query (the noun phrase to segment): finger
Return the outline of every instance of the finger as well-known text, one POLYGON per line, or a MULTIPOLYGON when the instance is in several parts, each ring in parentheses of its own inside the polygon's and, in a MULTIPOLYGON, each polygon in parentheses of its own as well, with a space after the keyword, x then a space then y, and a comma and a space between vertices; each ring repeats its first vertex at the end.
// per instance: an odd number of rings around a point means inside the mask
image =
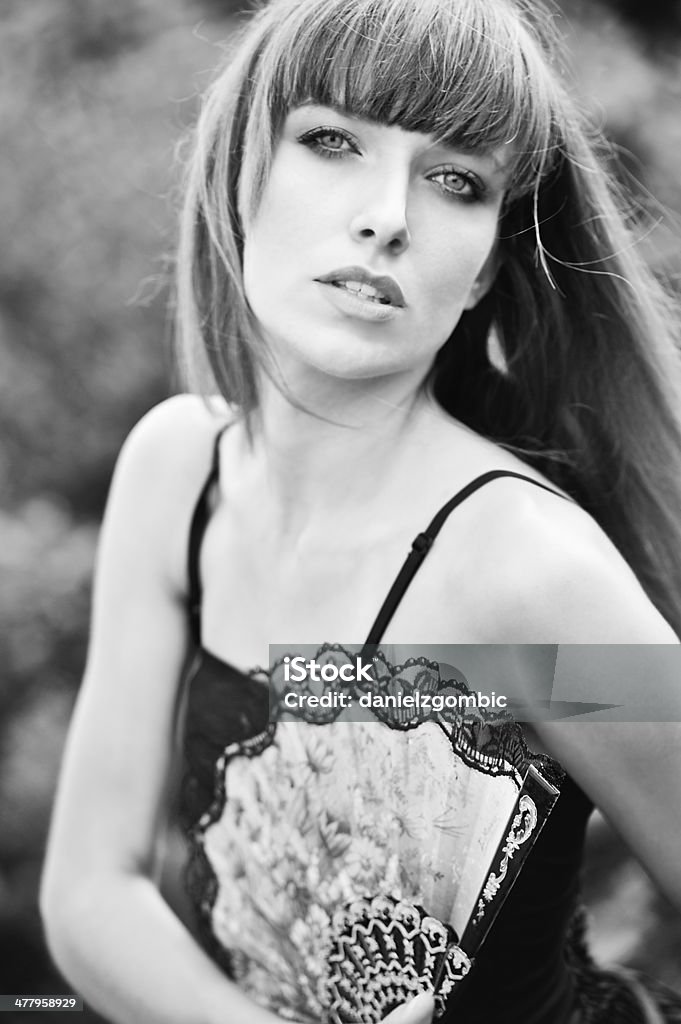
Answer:
POLYGON ((383 1024, 431 1024, 434 1008, 434 1002, 433 997, 430 993, 422 992, 404 1004, 393 1011, 383 1019, 383 1024))

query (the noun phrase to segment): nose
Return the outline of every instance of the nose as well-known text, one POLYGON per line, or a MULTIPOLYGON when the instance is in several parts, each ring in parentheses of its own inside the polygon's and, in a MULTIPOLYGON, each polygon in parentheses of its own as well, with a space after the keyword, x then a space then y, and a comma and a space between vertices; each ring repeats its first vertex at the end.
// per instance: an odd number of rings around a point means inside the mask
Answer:
POLYGON ((358 212, 351 218, 350 231, 354 241, 373 241, 376 247, 387 251, 393 255, 399 255, 409 247, 411 241, 407 217, 407 205, 408 183, 400 181, 389 182, 385 177, 375 182, 370 195, 361 197, 358 212))

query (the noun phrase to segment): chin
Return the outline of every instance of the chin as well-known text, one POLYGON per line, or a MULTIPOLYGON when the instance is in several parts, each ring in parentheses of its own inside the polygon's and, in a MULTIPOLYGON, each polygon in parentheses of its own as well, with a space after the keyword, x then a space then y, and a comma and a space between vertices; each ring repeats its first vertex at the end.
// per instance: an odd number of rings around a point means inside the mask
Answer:
POLYGON ((401 360, 370 357, 363 359, 349 359, 345 357, 340 357, 336 360, 317 360, 309 364, 310 371, 338 381, 364 381, 375 380, 401 373, 414 373, 417 367, 407 364, 401 360))
MULTIPOLYGON (((404 340, 387 337, 381 339, 375 335, 368 337, 359 336, 355 333, 343 332, 342 337, 321 331, 310 345, 299 345, 289 348, 289 356, 284 362, 305 372, 305 367, 310 372, 341 380, 364 380, 402 373, 414 373, 423 362, 414 360, 413 345, 407 352, 404 340)), ((434 355, 427 354, 427 366, 431 363, 434 355)))

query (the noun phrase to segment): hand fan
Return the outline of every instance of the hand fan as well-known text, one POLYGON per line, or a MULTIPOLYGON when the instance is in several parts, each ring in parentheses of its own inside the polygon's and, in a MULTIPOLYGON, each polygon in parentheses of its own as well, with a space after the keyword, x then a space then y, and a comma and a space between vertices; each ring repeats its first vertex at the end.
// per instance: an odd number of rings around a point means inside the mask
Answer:
MULTIPOLYGON (((467 710, 465 714, 421 713, 399 706, 366 711, 364 721, 346 720, 353 715, 336 707, 319 707, 295 721, 277 720, 257 741, 227 748, 218 765, 224 799, 202 820, 199 838, 216 880, 210 923, 215 938, 229 953, 234 978, 259 1002, 284 1018, 305 1022, 373 1024, 418 991, 429 990, 436 994, 436 1016, 443 1012, 447 997, 471 969, 475 954, 559 793, 549 778, 553 762, 530 754, 514 720, 467 710)), ((374 658, 374 683, 355 686, 354 698, 376 686, 384 693, 469 693, 463 681, 441 679, 438 664, 418 658, 396 668, 378 652, 374 658)), ((317 653, 317 663, 353 664, 356 657, 339 646, 326 645, 317 653)), ((278 664, 271 672, 271 699, 275 709, 282 692, 291 690, 278 664)))

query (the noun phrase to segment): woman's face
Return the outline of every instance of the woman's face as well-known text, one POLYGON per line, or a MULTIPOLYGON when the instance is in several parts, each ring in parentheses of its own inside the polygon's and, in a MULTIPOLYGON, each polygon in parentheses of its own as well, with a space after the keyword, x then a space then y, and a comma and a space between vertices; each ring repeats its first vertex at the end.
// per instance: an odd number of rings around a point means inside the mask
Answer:
POLYGON ((259 208, 246 232, 244 270, 246 296, 284 372, 301 364, 335 377, 350 379, 408 372, 423 376, 464 311, 473 307, 490 285, 495 271, 495 241, 505 182, 503 161, 495 154, 482 155, 453 150, 427 135, 358 119, 330 108, 307 104, 289 112, 259 208))

